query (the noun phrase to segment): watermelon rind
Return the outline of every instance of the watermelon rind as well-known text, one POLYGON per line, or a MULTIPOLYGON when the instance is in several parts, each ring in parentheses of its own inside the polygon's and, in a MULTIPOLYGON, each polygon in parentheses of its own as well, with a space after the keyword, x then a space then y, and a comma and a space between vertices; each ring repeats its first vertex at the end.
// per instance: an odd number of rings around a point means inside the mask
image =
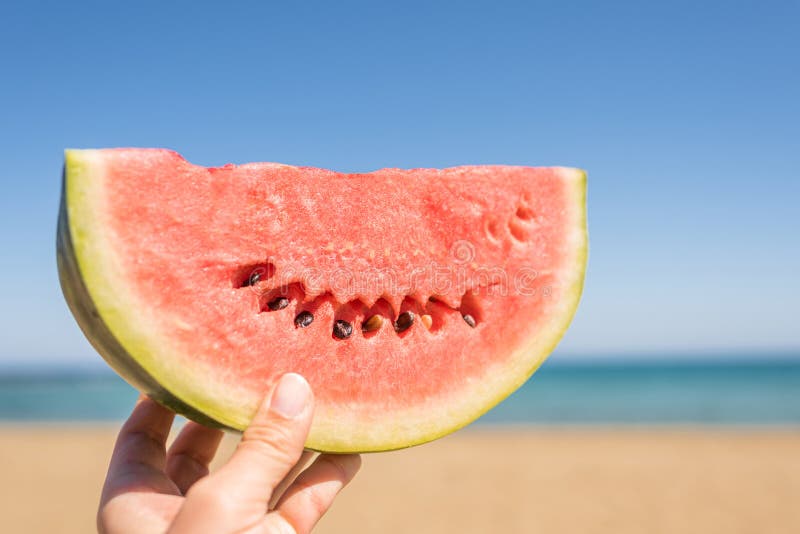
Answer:
MULTIPOLYGON (((219 428, 229 428, 182 401, 158 383, 122 345, 110 330, 97 308, 89 293, 79 268, 73 245, 67 217, 66 195, 62 193, 58 218, 57 241, 57 261, 61 285, 71 311, 92 345, 105 360, 128 382, 153 399, 175 411, 207 426, 219 428)), ((66 168, 63 183, 66 186, 66 168)))

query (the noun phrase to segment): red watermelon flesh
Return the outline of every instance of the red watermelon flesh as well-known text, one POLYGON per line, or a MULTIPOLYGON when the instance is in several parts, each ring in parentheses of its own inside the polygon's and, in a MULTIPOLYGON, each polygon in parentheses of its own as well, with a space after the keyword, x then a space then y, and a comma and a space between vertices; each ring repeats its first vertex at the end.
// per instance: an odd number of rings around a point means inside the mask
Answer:
POLYGON ((553 349, 571 320, 580 296, 586 260, 585 174, 577 169, 500 166, 468 166, 445 169, 385 169, 365 174, 344 174, 321 169, 264 163, 207 168, 190 164, 175 152, 158 149, 68 150, 59 229, 59 265, 65 296, 86 335, 116 371, 157 400, 202 422, 237 429, 245 427, 260 400, 281 374, 294 370, 309 379, 318 403, 307 447, 320 450, 361 451, 395 449, 431 440, 471 422, 522 384, 553 349))

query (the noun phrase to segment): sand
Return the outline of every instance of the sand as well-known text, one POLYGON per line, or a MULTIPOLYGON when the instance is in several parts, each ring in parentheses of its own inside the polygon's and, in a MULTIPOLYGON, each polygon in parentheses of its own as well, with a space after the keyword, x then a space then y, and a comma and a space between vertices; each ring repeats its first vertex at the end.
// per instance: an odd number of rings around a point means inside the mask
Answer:
MULTIPOLYGON (((462 432, 434 443, 403 451, 365 456, 363 470, 316 529, 320 533, 615 533, 800 533, 800 430, 659 429, 655 430, 593 428, 571 429, 547 428, 518 430, 481 428, 462 432)), ((93 531, 95 507, 115 433, 115 427, 75 426, 0 426, 0 531, 11 533, 85 533, 93 531)), ((234 447, 235 437, 226 438, 221 459, 234 447)))

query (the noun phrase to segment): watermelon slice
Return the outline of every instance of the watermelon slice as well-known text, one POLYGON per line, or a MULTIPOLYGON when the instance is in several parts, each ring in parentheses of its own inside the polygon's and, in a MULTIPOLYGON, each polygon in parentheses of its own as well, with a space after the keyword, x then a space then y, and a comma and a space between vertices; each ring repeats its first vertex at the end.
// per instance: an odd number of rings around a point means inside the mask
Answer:
POLYGON ((583 283, 587 251, 584 171, 568 168, 533 168, 506 166, 468 166, 445 169, 385 169, 363 174, 343 174, 321 169, 262 163, 207 168, 190 164, 175 152, 159 149, 67 150, 58 234, 58 262, 63 292, 85 335, 110 365, 133 385, 174 410, 200 422, 233 429, 244 429, 261 399, 280 375, 293 370, 308 378, 318 404, 307 447, 327 451, 379 451, 405 447, 435 439, 473 421, 521 385, 534 372, 563 336, 577 306, 583 283))

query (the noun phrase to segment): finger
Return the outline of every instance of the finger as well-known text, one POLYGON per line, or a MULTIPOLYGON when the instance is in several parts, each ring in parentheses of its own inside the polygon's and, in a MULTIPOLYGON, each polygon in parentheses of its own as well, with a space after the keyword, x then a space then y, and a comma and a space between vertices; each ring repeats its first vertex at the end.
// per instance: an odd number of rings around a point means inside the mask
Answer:
POLYGON ((298 461, 273 491, 269 504, 269 509, 273 509, 282 495, 286 490, 298 476, 311 462, 315 453, 307 450, 302 453, 298 461))
POLYGON ((184 426, 180 433, 170 447, 167 454, 166 473, 173 481, 181 492, 185 494, 195 482, 209 473, 209 464, 213 459, 224 434, 221 430, 209 428, 189 420, 184 426))
POLYGON ((346 484, 350 482, 360 468, 361 460, 360 455, 339 455, 321 454, 307 470, 303 472, 287 490, 279 501, 274 513, 265 518, 265 522, 285 522, 298 534, 309 533, 332 504, 336 496, 346 484))
POLYGON ((113 468, 120 469, 130 465, 142 465, 163 471, 166 457, 165 446, 174 417, 174 413, 149 398, 141 396, 137 402, 131 415, 121 429, 113 453, 111 463, 113 468))
POLYGON ((175 493, 176 489, 164 473, 166 454, 165 446, 174 417, 174 413, 148 398, 141 395, 134 408, 131 415, 120 430, 113 452, 103 492, 102 502, 106 501, 121 491, 153 491, 167 493, 175 493))
POLYGON ((196 506, 207 509, 217 507, 224 508, 229 512, 234 508, 238 516, 245 516, 261 520, 266 512, 273 489, 278 485, 300 458, 310 426, 313 412, 313 398, 309 385, 300 375, 290 373, 283 376, 269 397, 263 402, 250 425, 245 431, 238 447, 227 463, 214 473, 193 486, 188 495, 185 509, 196 506))

